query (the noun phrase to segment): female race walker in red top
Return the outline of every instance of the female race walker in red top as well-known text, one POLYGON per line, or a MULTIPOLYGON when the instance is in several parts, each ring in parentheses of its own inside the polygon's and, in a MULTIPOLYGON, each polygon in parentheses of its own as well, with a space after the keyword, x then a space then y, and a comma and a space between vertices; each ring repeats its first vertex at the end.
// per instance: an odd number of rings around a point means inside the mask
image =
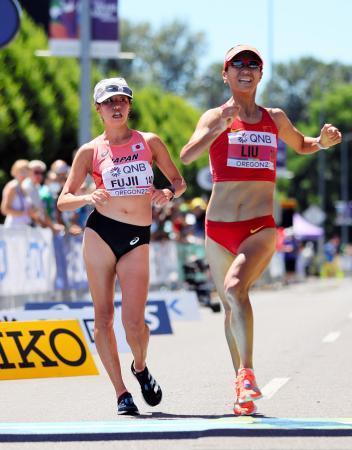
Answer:
POLYGON ((139 382, 145 401, 152 406, 159 404, 162 396, 161 388, 148 370, 146 363, 149 330, 144 317, 149 281, 149 253, 150 227, 152 220, 152 203, 163 206, 175 196, 179 196, 186 190, 186 184, 170 157, 166 146, 158 136, 149 132, 140 132, 129 128, 127 123, 132 103, 132 91, 123 78, 102 79, 94 88, 94 98, 96 109, 104 125, 104 133, 80 147, 75 157, 66 183, 58 200, 58 206, 61 211, 72 211, 88 204, 96 207, 87 220, 83 243, 83 252, 91 294, 93 299, 95 312, 95 343, 100 357, 116 391, 119 414, 137 415, 139 411, 123 380, 113 326, 114 312, 114 294, 116 277, 118 278, 122 294, 122 319, 128 343, 133 353, 132 372, 139 382), (171 184, 166 189, 156 189, 153 185, 153 161, 159 167, 171 184), (89 195, 77 195, 88 173, 92 175, 97 189, 89 195))
POLYGON ((253 414, 256 409, 253 401, 259 399, 262 395, 256 383, 253 370, 253 316, 248 291, 267 266, 275 250, 276 232, 273 214, 273 198, 275 182, 277 143, 279 137, 299 154, 310 154, 338 143, 342 140, 339 130, 330 124, 324 125, 318 138, 306 137, 294 127, 284 112, 276 108, 264 108, 256 104, 255 96, 257 87, 262 77, 263 60, 257 49, 247 45, 237 45, 226 53, 222 75, 231 90, 232 96, 224 105, 207 111, 202 115, 192 136, 181 152, 181 159, 186 164, 192 163, 205 149, 210 148, 210 161, 213 180, 213 189, 206 215, 206 243, 207 255, 215 285, 225 309, 225 332, 236 375, 236 399, 234 409, 236 415, 253 414))

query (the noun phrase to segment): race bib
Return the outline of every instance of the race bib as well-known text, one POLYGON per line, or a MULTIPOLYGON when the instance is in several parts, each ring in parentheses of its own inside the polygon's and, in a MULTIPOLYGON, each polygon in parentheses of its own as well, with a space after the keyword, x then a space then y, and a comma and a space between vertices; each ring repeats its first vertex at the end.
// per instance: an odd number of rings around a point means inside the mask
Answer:
POLYGON ((131 162, 107 167, 102 173, 102 177, 105 189, 108 191, 111 196, 119 196, 142 195, 148 194, 153 183, 154 178, 152 168, 148 161, 139 161, 137 162, 131 162))
POLYGON ((231 167, 253 169, 264 169, 275 170, 275 166, 277 146, 276 134, 268 132, 250 131, 240 130, 228 133, 228 151, 227 166, 231 167))

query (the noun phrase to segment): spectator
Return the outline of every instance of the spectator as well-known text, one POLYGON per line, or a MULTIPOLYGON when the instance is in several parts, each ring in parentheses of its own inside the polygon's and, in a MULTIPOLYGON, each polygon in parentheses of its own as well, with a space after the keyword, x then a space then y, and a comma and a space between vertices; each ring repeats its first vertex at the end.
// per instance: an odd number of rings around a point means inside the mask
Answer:
POLYGON ((343 276, 342 270, 339 266, 338 256, 340 249, 340 238, 338 235, 334 235, 332 238, 327 241, 324 245, 324 256, 325 260, 321 268, 321 277, 325 278, 330 277, 343 276))
POLYGON ((325 260, 328 262, 333 262, 333 261, 338 253, 340 244, 340 237, 336 235, 333 236, 333 237, 324 244, 324 252, 325 260))
POLYGON ((36 210, 38 219, 37 223, 43 227, 49 227, 54 233, 59 232, 63 230, 63 226, 52 221, 46 210, 45 205, 40 195, 41 186, 43 182, 46 170, 46 165, 43 161, 37 160, 31 160, 28 165, 28 177, 24 180, 22 185, 24 190, 30 198, 32 203, 36 210))
POLYGON ((1 211, 4 216, 6 216, 4 226, 9 227, 15 227, 27 225, 31 225, 39 220, 38 214, 33 206, 30 198, 23 189, 22 184, 24 180, 27 176, 29 171, 28 167, 29 161, 24 159, 19 159, 11 166, 11 176, 14 178, 5 185, 3 192, 1 206, 1 211))
POLYGON ((64 218, 61 212, 57 207, 57 200, 66 181, 69 173, 70 167, 64 160, 58 159, 51 164, 49 173, 46 181, 45 186, 40 193, 42 198, 46 205, 48 213, 51 219, 54 223, 58 223, 64 226, 67 225, 67 218, 68 217, 64 218), (65 222, 65 218, 66 220, 66 225, 65 222))
POLYGON ((296 264, 298 253, 298 248, 299 244, 294 234, 292 226, 285 229, 285 233, 283 245, 284 259, 285 264, 286 280, 287 283, 294 282, 296 278, 296 264))
POLYGON ((298 251, 296 263, 296 276, 298 281, 304 281, 307 276, 309 272, 310 264, 311 266, 314 256, 314 246, 313 242, 309 241, 305 243, 303 242, 299 242, 298 247, 298 251))
POLYGON ((195 237, 204 241, 205 237, 205 224, 206 202, 200 197, 195 197, 190 203, 191 212, 192 212, 195 218, 193 229, 193 233, 195 237))

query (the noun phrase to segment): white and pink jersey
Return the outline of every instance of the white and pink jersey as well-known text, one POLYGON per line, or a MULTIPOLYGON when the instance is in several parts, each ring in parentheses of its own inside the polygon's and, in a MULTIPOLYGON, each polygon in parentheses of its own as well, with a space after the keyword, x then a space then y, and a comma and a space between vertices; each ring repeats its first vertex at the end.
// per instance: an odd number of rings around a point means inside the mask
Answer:
POLYGON ((106 189, 111 196, 123 196, 144 195, 150 193, 154 177, 152 167, 152 152, 141 133, 132 129, 132 137, 127 143, 120 145, 109 145, 101 134, 94 141, 93 170, 93 176, 97 189, 102 188, 106 189))

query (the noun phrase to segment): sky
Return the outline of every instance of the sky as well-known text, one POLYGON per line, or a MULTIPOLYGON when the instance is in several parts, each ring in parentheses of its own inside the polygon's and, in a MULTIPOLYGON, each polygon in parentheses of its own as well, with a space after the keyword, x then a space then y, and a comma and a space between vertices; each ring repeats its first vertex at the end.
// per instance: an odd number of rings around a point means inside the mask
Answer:
POLYGON ((187 23, 193 33, 204 31, 208 47, 207 52, 199 58, 202 69, 214 62, 221 62, 227 50, 238 43, 248 43, 256 47, 261 53, 266 64, 263 81, 270 76, 271 63, 286 62, 305 56, 312 56, 324 62, 336 61, 352 65, 352 0, 216 0, 212 3, 208 0, 118 0, 119 16, 134 23, 147 21, 156 29, 174 19, 181 19, 187 23), (270 8, 274 13, 269 18, 270 8))

